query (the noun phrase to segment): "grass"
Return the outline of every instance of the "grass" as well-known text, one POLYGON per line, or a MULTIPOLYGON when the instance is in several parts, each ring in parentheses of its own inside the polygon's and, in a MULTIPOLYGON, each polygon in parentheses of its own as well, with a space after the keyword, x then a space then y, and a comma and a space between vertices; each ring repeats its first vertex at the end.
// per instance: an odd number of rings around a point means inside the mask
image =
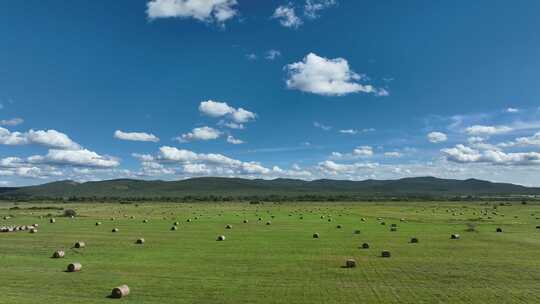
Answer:
POLYGON ((76 210, 80 216, 73 219, 60 217, 62 210, 46 209, 29 209, 33 204, 21 204, 19 210, 9 210, 11 203, 0 203, 0 216, 13 215, 10 220, 0 220, 0 225, 39 223, 39 233, 0 233, 0 303, 100 303, 111 301, 130 303, 488 303, 540 303, 540 230, 534 227, 540 223, 540 206, 535 204, 491 207, 476 203, 396 203, 266 204, 258 206, 245 203, 213 204, 172 204, 142 203, 138 205, 104 204, 66 204, 50 205, 76 210), (119 300, 108 299, 111 289, 122 284, 128 284, 132 292, 127 298, 119 300), (83 271, 76 273, 63 272, 71 261, 83 264, 83 271), (354 258, 358 263, 355 269, 342 268, 347 258, 354 258), (56 249, 66 249, 65 259, 50 259, 56 249), (78 239, 87 243, 84 249, 71 248, 78 239), (380 258, 381 250, 390 250, 392 258, 380 258), (53 225, 48 222, 48 213, 53 213, 57 221, 53 225), (449 240, 452 233, 461 234, 461 240, 449 240), (177 231, 169 230, 175 221, 181 222, 177 231), (419 244, 409 244, 410 237, 418 237, 419 244), (390 232, 391 223, 399 225, 397 232, 390 232), (135 245, 136 239, 145 238, 145 245, 135 245), (218 235, 226 235, 225 242, 215 241, 218 235), (363 242, 370 243, 370 249, 359 249, 363 242), (489 214, 480 218, 480 210, 488 210, 489 214), (382 217, 387 225, 380 225, 377 217, 382 217), (503 228, 504 233, 495 233, 497 227, 503 228), (320 234, 320 239, 312 239, 315 232, 320 234), (467 232, 472 222, 475 230, 467 232), (110 232, 117 226, 119 233, 110 232), (232 229, 224 228, 231 223, 232 229))

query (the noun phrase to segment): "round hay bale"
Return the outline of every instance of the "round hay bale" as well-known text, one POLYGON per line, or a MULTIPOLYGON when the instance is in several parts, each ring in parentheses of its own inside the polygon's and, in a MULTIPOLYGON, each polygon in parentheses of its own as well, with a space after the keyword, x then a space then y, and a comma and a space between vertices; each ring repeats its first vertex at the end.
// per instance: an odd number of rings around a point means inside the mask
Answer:
POLYGON ((248 223, 248 220, 246 219, 242 221, 244 222, 242 223, 248 223))
POLYGON ((342 225, 338 224, 336 227, 337 229, 341 229, 342 227, 342 225))
POLYGON ((178 222, 174 222, 173 225, 176 226, 180 225, 181 224, 177 221, 178 222))
POLYGON ((418 243, 419 241, 419 239, 415 237, 413 237, 410 239, 410 243, 418 243))
POLYGON ((391 227, 396 227, 397 229, 397 224, 393 223, 392 225, 391 223, 391 227))
POLYGON ((191 219, 187 219, 187 222, 191 222, 192 220, 191 219))
POLYGON ((363 243, 361 246, 361 248, 365 249, 369 249, 370 247, 371 246, 367 243, 363 243))
POLYGON ((39 224, 36 223, 36 224, 31 225, 36 228, 39 227, 39 224))
POLYGON ((101 224, 101 222, 96 222, 95 224, 96 226, 100 226, 101 224))
POLYGON ((232 225, 228 224, 227 226, 226 224, 226 229, 232 229, 232 225))
POLYGON ((262 221, 263 219, 259 217, 258 220, 258 221, 262 221))
POLYGON ((361 234, 361 230, 357 230, 359 229, 353 231, 355 232, 352 233, 357 234, 361 234))
POLYGON ((113 228, 112 231, 114 233, 119 232, 119 229, 117 228, 113 228))
POLYGON ((121 285, 123 286, 119 286, 112 289, 111 293, 111 297, 114 298, 122 298, 127 296, 128 294, 129 296, 130 291, 129 287, 126 285, 121 285))
POLYGON ((303 220, 304 217, 302 216, 298 218, 301 220, 303 220))
POLYGON ((177 226, 172 226, 170 230, 173 231, 177 230, 178 229, 177 226))
POLYGON ((332 219, 330 218, 329 217, 328 222, 332 222, 332 219))
POLYGON ((460 239, 460 235, 458 234, 451 234, 451 237, 450 238, 454 240, 460 239))
POLYGON ((364 222, 366 221, 366 218, 361 218, 361 221, 364 222))
POLYGON ((381 257, 386 258, 390 258, 391 256, 391 255, 390 251, 385 250, 381 252, 381 257))
POLYGON ((313 236, 313 238, 318 239, 320 236, 320 234, 318 233, 314 233, 313 236))
POLYGON ((85 248, 86 246, 85 242, 79 241, 77 241, 74 245, 75 248, 85 248))
POLYGON ((221 235, 217 237, 217 241, 223 241, 227 238, 223 235, 221 235))
POLYGON ((136 244, 144 244, 145 243, 145 239, 144 238, 140 238, 136 240, 136 244))
POLYGON ((351 258, 352 259, 347 259, 345 263, 345 267, 348 268, 354 268, 358 265, 357 264, 356 260, 355 260, 351 258))
POLYGON ((396 232, 397 231, 397 227, 391 227, 390 230, 392 232, 396 232))
POLYGON ((386 223, 384 222, 379 223, 382 225, 386 225, 386 223))
POLYGON ((266 224, 267 225, 271 225, 271 221, 267 221, 266 224))
POLYGON ((61 250, 58 250, 54 252, 52 256, 54 258, 64 258, 65 256, 65 251, 61 250))
POLYGON ((51 223, 55 223, 57 221, 53 218, 51 218, 49 222, 51 223))
POLYGON ((501 229, 500 227, 496 229, 496 232, 500 232, 499 233, 504 231, 502 229, 502 227, 501 229))
POLYGON ((70 272, 77 272, 81 270, 82 269, 82 265, 79 263, 70 263, 67 267, 67 271, 70 272))
POLYGON ((30 228, 30 233, 33 233, 31 234, 36 233, 39 231, 37 229, 33 228, 31 230, 30 228))
POLYGON ((145 219, 144 218, 143 223, 148 223, 148 221, 149 220, 145 219))

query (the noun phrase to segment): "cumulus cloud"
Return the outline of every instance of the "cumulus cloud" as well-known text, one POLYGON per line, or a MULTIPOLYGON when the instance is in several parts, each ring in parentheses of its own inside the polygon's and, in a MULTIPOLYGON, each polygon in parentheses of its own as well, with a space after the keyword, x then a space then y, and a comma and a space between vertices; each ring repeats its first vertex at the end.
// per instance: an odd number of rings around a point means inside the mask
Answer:
POLYGON ((26 136, 27 135, 20 132, 11 132, 7 129, 0 127, 0 144, 7 145, 21 145, 29 143, 26 136))
POLYGON ((222 133, 219 130, 207 126, 195 128, 190 132, 183 134, 175 139, 181 142, 185 142, 197 140, 204 140, 202 141, 212 140, 216 139, 220 137, 222 133))
POLYGON ((211 170, 211 171, 206 170, 205 173, 215 173, 218 175, 222 175, 226 173, 242 175, 261 174, 266 174, 272 171, 256 162, 245 162, 227 157, 221 154, 209 154, 197 153, 188 150, 175 148, 175 147, 164 146, 160 148, 159 155, 157 158, 158 161, 167 162, 175 162, 183 165, 204 164, 204 168, 211 170))
POLYGON ((46 156, 37 155, 29 157, 27 162, 35 164, 43 164, 64 165, 88 167, 109 168, 116 167, 119 165, 119 161, 114 158, 100 155, 95 152, 86 149, 74 150, 64 150, 50 149, 46 156))
POLYGON ((226 21, 238 15, 237 4, 237 0, 152 0, 147 3, 147 14, 150 19, 178 17, 179 18, 193 18, 200 21, 207 22, 216 22, 222 24, 226 21))
POLYGON ((446 134, 441 132, 430 132, 427 136, 428 140, 433 143, 439 143, 447 141, 447 139, 448 139, 446 134))
POLYGON ((4 120, 0 120, 0 126, 16 126, 21 124, 25 121, 21 118, 11 118, 13 119, 4 120))
POLYGON ((59 132, 55 130, 37 130, 39 131, 30 130, 27 134, 27 138, 29 143, 37 144, 52 148, 61 149, 70 149, 75 150, 80 148, 79 144, 76 143, 69 138, 66 134, 59 132))
POLYGON ((479 125, 475 125, 465 129, 465 130, 468 135, 475 136, 482 136, 497 135, 507 133, 512 131, 514 130, 510 127, 506 126, 491 126, 479 125))
POLYGON ((79 149, 81 146, 69 138, 66 134, 53 130, 30 130, 24 133, 18 132, 11 132, 4 128, 0 127, 0 144, 9 145, 15 145, 36 144, 51 148, 62 149, 79 149))
POLYGON ((505 148, 513 147, 518 146, 536 146, 540 147, 540 132, 538 132, 533 135, 528 137, 521 137, 517 138, 513 141, 500 143, 497 146, 505 148))
POLYGON ((231 135, 230 134, 227 138, 227 142, 232 144, 239 145, 237 144, 242 144, 245 142, 241 140, 236 138, 231 135))
POLYGON ((488 163, 498 165, 505 165, 509 166, 518 165, 540 165, 540 153, 534 152, 523 152, 507 153, 500 150, 484 150, 474 149, 458 143, 454 148, 441 149, 447 160, 460 163, 488 163))
POLYGON ((370 146, 362 146, 355 148, 353 151, 353 155, 355 156, 364 157, 368 157, 373 155, 373 148, 370 146))
POLYGON ((298 17, 292 4, 287 5, 282 5, 276 8, 276 9, 271 17, 278 20, 282 26, 290 28, 298 28, 304 22, 298 17))
POLYGON ((284 67, 289 74, 286 82, 288 89, 296 89, 301 91, 320 95, 331 96, 339 96, 357 92, 369 93, 381 96, 389 95, 387 91, 375 88, 371 85, 358 83, 362 80, 366 80, 366 77, 358 74, 351 70, 347 61, 343 58, 328 59, 317 55, 313 53, 309 53, 302 61, 290 64, 284 67))
POLYGON ((116 130, 114 134, 114 138, 122 140, 132 141, 153 142, 158 142, 159 138, 152 134, 141 132, 124 132, 120 130, 116 130))
POLYGON ((361 146, 357 147, 350 153, 348 153, 332 152, 330 156, 331 159, 350 159, 365 158, 370 157, 374 155, 373 148, 369 146, 364 145, 366 146, 361 146))
POLYGON ((255 120, 257 116, 255 113, 242 108, 235 108, 229 105, 225 102, 221 102, 209 100, 200 103, 199 107, 199 111, 204 115, 216 118, 219 117, 225 117, 228 121, 221 122, 220 124, 225 126, 236 129, 243 129, 244 125, 242 124, 255 120))
POLYGON ((368 169, 373 169, 379 165, 376 163, 362 163, 344 164, 335 162, 330 160, 326 160, 318 164, 320 170, 324 172, 324 174, 336 175, 339 174, 356 174, 359 170, 368 169))

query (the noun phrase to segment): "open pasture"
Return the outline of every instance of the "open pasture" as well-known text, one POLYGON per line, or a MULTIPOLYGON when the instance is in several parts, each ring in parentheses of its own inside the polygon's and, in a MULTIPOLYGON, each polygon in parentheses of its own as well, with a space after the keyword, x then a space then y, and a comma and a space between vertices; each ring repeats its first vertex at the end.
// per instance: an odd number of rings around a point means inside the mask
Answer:
POLYGON ((0 233, 0 303, 100 303, 113 302, 140 303, 540 303, 540 228, 540 205, 514 203, 510 206, 479 203, 305 203, 263 204, 233 203, 167 204, 142 202, 137 204, 88 203, 76 204, 22 204, 0 203, 0 226, 27 225, 39 224, 36 234, 25 231, 0 233), (128 296, 118 300, 108 298, 113 288, 125 284, 131 289, 128 296), (69 263, 81 263, 81 271, 66 272, 69 263), (78 214, 75 218, 61 216, 66 209, 74 209, 78 214), (65 252, 64 258, 51 258, 58 249, 65 252), (355 267, 345 268, 348 259, 354 259, 355 267), (65 210, 31 208, 48 206, 60 207, 65 210), (74 248, 75 242, 85 242, 83 248, 74 248), (389 251, 390 257, 381 257, 383 251, 389 251), (451 234, 459 234, 459 239, 451 239, 451 234), (369 248, 362 248, 363 243, 369 244, 369 248))

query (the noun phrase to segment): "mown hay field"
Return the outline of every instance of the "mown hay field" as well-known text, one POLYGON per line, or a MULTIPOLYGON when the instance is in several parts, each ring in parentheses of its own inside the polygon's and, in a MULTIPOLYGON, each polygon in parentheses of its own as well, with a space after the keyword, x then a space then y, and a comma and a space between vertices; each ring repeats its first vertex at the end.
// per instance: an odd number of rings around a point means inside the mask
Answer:
POLYGON ((0 226, 39 224, 36 234, 28 231, 0 233, 0 303, 96 303, 113 302, 140 303, 458 303, 540 303, 540 228, 540 204, 515 204, 502 206, 498 203, 391 202, 385 203, 292 203, 251 205, 247 203, 211 203, 185 204, 142 202, 135 204, 87 203, 73 204, 21 203, 16 205, 0 202, 0 226), (129 295, 121 299, 109 299, 112 288, 125 284, 131 289, 129 295), (79 272, 66 272, 67 265, 77 262, 83 266, 79 272), (61 216, 66 209, 73 209, 78 213, 75 218, 61 216), (347 259, 356 260, 356 268, 344 268, 347 259), (65 250, 65 257, 56 259, 51 256, 58 250, 65 250), (383 249, 392 253, 390 258, 380 257, 383 249), (79 249, 73 248, 78 240, 87 246, 79 249), (65 210, 39 209, 50 206, 61 207, 65 210), (451 234, 459 234, 459 240, 450 239, 451 234), (144 238, 144 244, 135 244, 139 238, 144 238), (369 249, 361 249, 363 243, 369 243, 369 249), (216 241, 220 235, 226 236, 224 241, 216 241), (410 243, 412 237, 418 238, 418 243, 410 243), (391 231, 391 224, 396 224, 396 231, 391 231), (171 229, 177 221, 177 230, 171 229))

